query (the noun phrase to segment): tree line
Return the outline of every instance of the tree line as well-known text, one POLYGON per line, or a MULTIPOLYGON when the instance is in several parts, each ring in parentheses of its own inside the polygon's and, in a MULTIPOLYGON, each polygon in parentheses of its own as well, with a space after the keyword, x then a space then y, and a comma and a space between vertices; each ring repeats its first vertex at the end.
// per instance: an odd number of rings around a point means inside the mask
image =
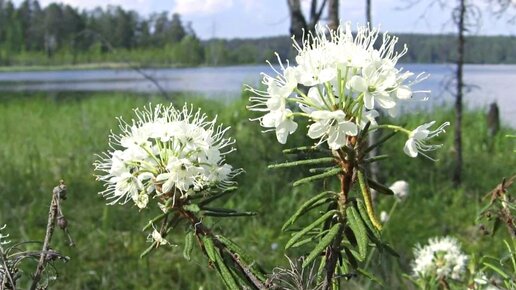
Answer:
MULTIPOLYGON (((293 52, 289 36, 242 39, 212 39, 203 41, 198 38, 190 23, 183 23, 179 14, 163 12, 144 17, 134 11, 115 6, 90 10, 81 10, 64 4, 52 3, 43 8, 37 0, 25 0, 17 7, 9 0, 0 0, 0 65, 61 65, 90 63, 125 62, 138 63, 144 66, 181 66, 204 65, 261 64, 268 59, 274 59, 274 52, 278 52, 282 57, 289 57, 293 52)), ((456 60, 455 41, 454 35, 399 34, 400 42, 409 45, 409 53, 401 60, 405 62, 432 63, 452 62, 456 60)), ((466 43, 465 63, 516 63, 516 54, 512 48, 516 46, 516 38, 504 36, 469 36, 466 43)))

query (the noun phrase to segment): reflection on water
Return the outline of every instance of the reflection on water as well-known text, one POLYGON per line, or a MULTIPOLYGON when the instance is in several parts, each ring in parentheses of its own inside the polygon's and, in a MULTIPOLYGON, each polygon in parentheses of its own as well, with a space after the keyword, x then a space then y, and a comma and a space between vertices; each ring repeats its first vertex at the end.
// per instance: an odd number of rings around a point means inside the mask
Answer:
MULTIPOLYGON (((0 91, 120 91, 143 92, 157 92, 158 88, 150 81, 145 79, 142 75, 132 70, 106 70, 64 71, 17 72, 0 73, 0 91)), ((157 81, 164 90, 172 92, 192 92, 213 97, 238 96, 244 83, 254 86, 260 83, 260 72, 271 74, 275 73, 267 66, 234 66, 232 67, 210 67, 188 68, 154 69, 144 70, 147 74, 157 81)), ((503 120, 516 127, 516 65, 465 65, 465 82, 469 85, 465 100, 467 105, 485 107, 494 100, 498 102, 503 120)), ((432 105, 438 105, 452 101, 451 95, 445 88, 450 81, 453 73, 453 66, 441 64, 404 64, 405 68, 416 73, 424 71, 431 74, 430 78, 417 85, 416 89, 432 89, 432 105)), ((455 88, 451 85, 451 92, 455 88)))

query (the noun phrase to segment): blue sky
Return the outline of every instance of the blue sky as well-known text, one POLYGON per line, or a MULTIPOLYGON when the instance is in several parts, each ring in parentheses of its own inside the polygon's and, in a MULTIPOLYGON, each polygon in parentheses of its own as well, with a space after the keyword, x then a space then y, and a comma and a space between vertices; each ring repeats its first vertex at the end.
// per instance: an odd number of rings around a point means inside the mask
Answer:
MULTIPOLYGON (((212 37, 233 38, 237 37, 242 38, 283 35, 288 34, 289 22, 286 0, 86 0, 39 0, 43 7, 51 2, 62 2, 77 7, 90 9, 97 6, 119 5, 127 9, 135 10, 146 15, 155 12, 167 11, 180 13, 185 21, 191 21, 195 31, 204 40, 212 37)), ((381 24, 382 30, 393 32, 445 33, 454 31, 454 27, 450 20, 450 7, 442 9, 428 4, 437 0, 421 0, 418 5, 409 9, 402 9, 406 0, 372 0, 373 6, 373 25, 381 24)), ((516 35, 516 24, 507 23, 507 17, 498 19, 489 13, 490 6, 486 4, 489 0, 471 0, 480 6, 482 13, 481 28, 473 31, 474 34, 489 35, 516 35)), ((341 20, 364 24, 365 12, 363 0, 340 0, 341 4, 340 11, 341 20)), ((312 1, 307 0, 301 0, 305 7, 312 1)), ((445 1, 440 2, 453 4, 453 0, 445 1)), ((510 13, 514 14, 516 9, 511 9, 510 13)), ((16 4, 23 0, 14 0, 16 4)), ((515 6, 516 0, 511 0, 515 6)))

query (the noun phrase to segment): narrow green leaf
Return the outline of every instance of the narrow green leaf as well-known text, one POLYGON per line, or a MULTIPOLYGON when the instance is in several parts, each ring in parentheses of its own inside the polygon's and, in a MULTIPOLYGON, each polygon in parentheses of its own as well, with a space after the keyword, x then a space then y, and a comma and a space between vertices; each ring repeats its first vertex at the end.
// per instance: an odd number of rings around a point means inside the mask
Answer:
POLYGON ((330 218, 338 212, 337 210, 332 210, 328 212, 327 212, 311 224, 306 227, 295 234, 293 236, 287 243, 285 247, 285 250, 289 248, 302 237, 310 231, 316 227, 323 223, 329 218, 330 218))
POLYGON ((382 243, 381 246, 381 248, 387 251, 388 253, 397 258, 401 257, 400 256, 396 251, 395 249, 394 249, 389 245, 385 243, 382 243))
POLYGON ((156 244, 153 242, 149 247, 140 254, 140 258, 142 258, 149 254, 152 250, 156 248, 156 244))
POLYGON ((379 146, 391 138, 395 135, 396 135, 397 131, 393 131, 395 132, 390 133, 383 137, 378 140, 378 142, 370 146, 366 149, 363 151, 363 155, 365 155, 375 148, 379 146))
POLYGON ((336 237, 340 230, 342 225, 340 223, 336 223, 329 231, 328 234, 324 236, 316 246, 310 253, 307 258, 303 261, 302 267, 304 268, 307 266, 315 259, 332 243, 334 238, 336 237))
POLYGON ((238 188, 236 187, 229 187, 221 192, 213 195, 211 195, 203 199, 198 203, 200 207, 210 203, 215 200, 225 196, 225 195, 229 194, 238 188))
POLYGON ((284 168, 299 166, 304 165, 309 165, 325 163, 330 163, 335 161, 335 158, 331 157, 325 157, 321 158, 313 159, 301 160, 295 161, 269 165, 268 167, 269 169, 284 168))
POLYGON ((368 241, 366 228, 358 212, 353 206, 349 206, 346 210, 347 218, 350 227, 353 232, 358 244, 358 249, 360 256, 358 257, 361 262, 365 259, 367 252, 367 247, 368 241))
POLYGON ((382 155, 380 155, 372 157, 365 159, 364 158, 364 162, 368 163, 372 163, 387 159, 390 156, 386 154, 382 155))
POLYGON ((344 248, 344 251, 346 255, 347 259, 346 261, 348 262, 353 269, 356 269, 358 267, 358 263, 356 259, 348 248, 344 248))
POLYGON ((367 182, 367 177, 364 170, 362 169, 361 169, 357 171, 357 175, 362 195, 368 216, 371 222, 378 230, 382 230, 382 225, 381 223, 377 218, 374 212, 374 207, 371 194, 369 185, 367 182))
POLYGON ((251 289, 253 288, 245 287, 250 284, 246 272, 240 268, 230 255, 224 254, 223 257, 224 260, 226 265, 240 288, 241 289, 251 289))
POLYGON ((294 248, 302 246, 311 242, 315 240, 315 237, 311 237, 304 239, 295 243, 290 247, 293 248, 294 248))
POLYGON ((291 225, 297 221, 297 219, 305 213, 308 212, 312 205, 317 204, 315 203, 323 199, 334 195, 333 192, 329 191, 325 191, 311 198, 300 206, 296 212, 286 221, 282 227, 282 231, 284 231, 287 227, 291 225))
POLYGON ((190 261, 191 259, 191 253, 193 248, 194 234, 193 232, 188 232, 186 236, 185 237, 185 242, 183 250, 183 255, 186 260, 190 261))
POLYGON ((364 139, 362 138, 368 133, 371 123, 369 120, 361 131, 360 135, 360 139, 364 139))
POLYGON ((323 256, 319 265, 318 271, 317 272, 318 280, 319 284, 324 278, 323 274, 325 269, 326 263, 326 256, 323 256))
POLYGON ((394 193, 391 189, 386 186, 379 183, 378 182, 368 178, 367 181, 369 186, 377 191, 377 192, 388 195, 394 195, 394 193))
POLYGON ((221 235, 217 235, 216 238, 227 247, 227 249, 237 255, 248 267, 251 272, 261 280, 265 282, 266 278, 264 274, 265 272, 260 266, 253 258, 246 254, 246 251, 239 246, 231 240, 221 235))
POLYGON ((205 207, 200 208, 203 210, 216 212, 227 213, 233 213, 237 212, 236 210, 232 209, 221 208, 207 207, 203 206, 205 207))
POLYGON ((384 287, 384 285, 382 281, 377 277, 373 274, 362 268, 358 268, 357 271, 359 273, 365 276, 369 279, 375 282, 381 286, 384 287))
POLYGON ((329 170, 335 169, 339 167, 337 166, 329 166, 331 167, 314 168, 310 168, 309 171, 311 173, 317 174, 325 172, 329 170))
POLYGON ((155 217, 149 221, 148 222, 144 227, 142 230, 143 231, 145 231, 151 227, 152 227, 152 225, 165 218, 168 214, 169 213, 161 213, 161 214, 155 217))
POLYGON ((321 174, 315 175, 298 180, 292 184, 294 185, 292 186, 299 186, 299 185, 315 181, 321 179, 333 176, 338 174, 342 172, 341 168, 335 168, 337 169, 330 170, 326 172, 321 174))
POLYGON ((202 212, 201 212, 203 216, 223 217, 235 217, 252 216, 256 215, 256 212, 220 212, 203 210, 202 212))
POLYGON ((499 274, 504 279, 508 279, 511 277, 501 269, 498 267, 490 263, 485 262, 483 263, 486 267, 490 268, 499 274))
POLYGON ((213 262, 217 261, 216 260, 216 255, 217 257, 215 246, 213 242, 210 237, 206 236, 202 236, 201 240, 202 239, 205 251, 209 259, 213 262))
POLYGON ((399 257, 399 254, 390 246, 382 241, 380 232, 373 226, 368 217, 366 211, 365 206, 361 200, 357 200, 357 204, 358 210, 363 221, 366 226, 367 233, 369 238, 378 248, 381 252, 384 250, 388 252, 391 255, 395 257, 399 257))
POLYGON ((348 266, 349 265, 345 262, 347 261, 342 261, 340 264, 340 270, 344 276, 345 275, 351 274, 350 273, 348 266))
POLYGON ((305 146, 301 147, 285 149, 284 148, 283 153, 288 154, 294 153, 309 152, 313 152, 320 151, 320 149, 316 146, 305 146))
POLYGON ((216 256, 216 260, 217 268, 220 274, 228 289, 233 290, 241 290, 241 287, 239 287, 232 274, 225 263, 224 259, 223 259, 218 251, 215 252, 216 256))
POLYGON ((371 222, 368 216, 367 211, 365 207, 365 205, 362 200, 357 199, 357 206, 360 216, 367 227, 369 229, 376 239, 380 240, 381 238, 380 232, 374 226, 371 222))
POLYGON ((316 235, 303 240, 297 242, 293 245, 290 247, 293 248, 299 247, 312 241, 316 241, 317 240, 323 236, 328 233, 328 230, 325 230, 321 231, 316 235))

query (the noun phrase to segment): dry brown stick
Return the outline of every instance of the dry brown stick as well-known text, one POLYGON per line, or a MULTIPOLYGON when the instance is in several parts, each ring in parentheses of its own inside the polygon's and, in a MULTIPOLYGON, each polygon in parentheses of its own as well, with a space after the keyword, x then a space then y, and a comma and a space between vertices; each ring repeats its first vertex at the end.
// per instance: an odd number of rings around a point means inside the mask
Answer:
POLYGON ((49 250, 51 241, 55 227, 56 223, 56 216, 58 212, 58 208, 59 198, 63 198, 65 194, 66 190, 66 186, 62 180, 61 180, 59 185, 55 187, 52 192, 52 198, 50 206, 48 219, 45 237, 38 264, 35 271, 30 289, 31 290, 36 290, 39 282, 41 278, 42 273, 47 263, 47 254, 49 250))

